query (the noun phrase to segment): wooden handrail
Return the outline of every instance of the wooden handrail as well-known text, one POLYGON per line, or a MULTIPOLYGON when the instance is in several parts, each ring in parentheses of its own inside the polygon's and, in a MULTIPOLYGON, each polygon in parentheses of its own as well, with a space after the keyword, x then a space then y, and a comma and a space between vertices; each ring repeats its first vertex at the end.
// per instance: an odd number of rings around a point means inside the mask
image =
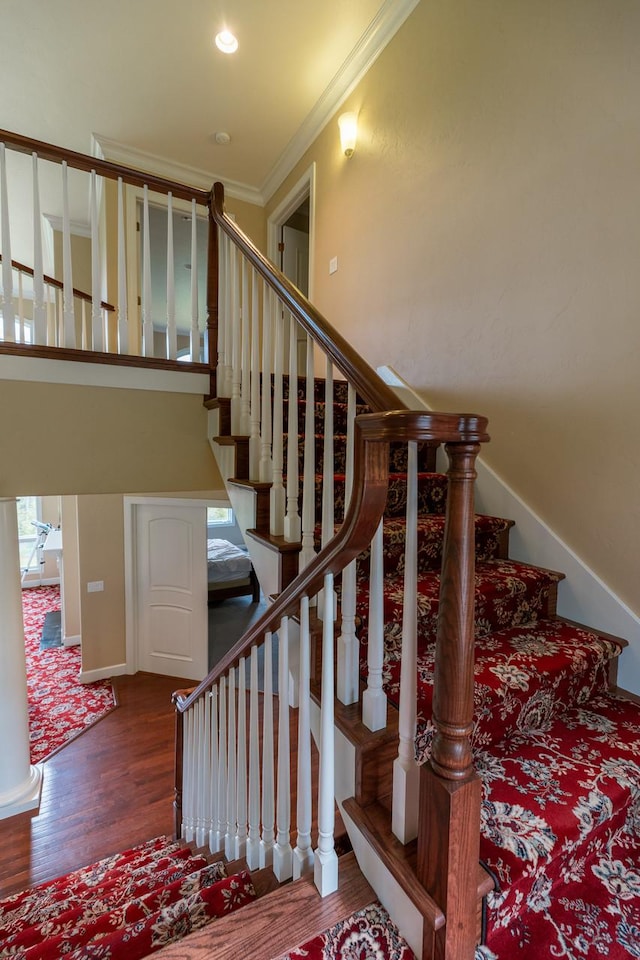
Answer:
MULTIPOLYGON (((34 276, 34 269, 30 267, 12 259, 11 263, 13 268, 20 272, 32 277, 34 276)), ((64 283, 43 273, 43 282, 59 289, 64 289, 64 283)), ((73 287, 73 296, 91 303, 93 298, 90 294, 73 287)), ((115 307, 111 304, 101 300, 100 307, 111 312, 115 312, 115 307)), ((2 256, 0 253, 0 262, 2 262, 2 256)))
POLYGON ((400 438, 426 442, 437 442, 451 444, 477 444, 488 440, 486 418, 470 415, 402 411, 367 414, 356 417, 354 443, 354 478, 352 495, 344 522, 336 535, 307 567, 303 569, 267 610, 238 641, 195 689, 174 694, 176 709, 183 713, 243 656, 270 631, 277 629, 282 618, 297 612, 301 596, 314 596, 321 589, 325 573, 338 574, 369 545, 386 505, 389 465, 389 443, 400 438))
POLYGON ((280 270, 272 264, 224 211, 224 188, 222 183, 215 182, 211 200, 211 215, 220 228, 229 236, 251 264, 274 291, 290 312, 330 359, 336 367, 353 386, 365 402, 376 412, 403 409, 405 405, 394 392, 362 358, 357 352, 280 270))
POLYGON ((142 172, 134 168, 96 158, 5 130, 0 129, 0 142, 18 152, 30 155, 35 152, 39 157, 56 163, 67 162, 68 166, 87 172, 95 171, 99 175, 112 179, 122 178, 123 182, 140 187, 147 185, 150 190, 165 194, 171 192, 173 197, 189 201, 195 199, 198 204, 208 207, 210 196, 209 192, 164 178, 142 172))

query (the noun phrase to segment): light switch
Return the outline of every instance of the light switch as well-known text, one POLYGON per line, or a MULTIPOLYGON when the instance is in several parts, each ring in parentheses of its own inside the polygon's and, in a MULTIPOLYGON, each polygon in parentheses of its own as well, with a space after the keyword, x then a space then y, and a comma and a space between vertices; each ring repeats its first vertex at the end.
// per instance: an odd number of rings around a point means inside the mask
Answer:
POLYGON ((97 581, 87 582, 87 592, 91 593, 94 592, 100 592, 104 590, 104 581, 97 581))
POLYGON ((329 274, 333 274, 333 273, 337 272, 338 266, 338 257, 332 257, 329 262, 329 274))

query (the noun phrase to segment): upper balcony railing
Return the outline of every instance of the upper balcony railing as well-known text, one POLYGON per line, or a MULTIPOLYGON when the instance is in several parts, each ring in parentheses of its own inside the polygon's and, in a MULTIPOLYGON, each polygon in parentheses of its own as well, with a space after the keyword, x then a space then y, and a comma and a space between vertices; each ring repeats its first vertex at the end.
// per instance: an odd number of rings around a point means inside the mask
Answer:
POLYGON ((0 343, 6 351, 41 355, 51 350, 57 356, 77 357, 72 351, 86 351, 108 363, 119 357, 140 357, 171 368, 178 361, 186 361, 186 368, 208 364, 215 351, 207 326, 208 212, 208 192, 5 131, 0 132, 0 343))

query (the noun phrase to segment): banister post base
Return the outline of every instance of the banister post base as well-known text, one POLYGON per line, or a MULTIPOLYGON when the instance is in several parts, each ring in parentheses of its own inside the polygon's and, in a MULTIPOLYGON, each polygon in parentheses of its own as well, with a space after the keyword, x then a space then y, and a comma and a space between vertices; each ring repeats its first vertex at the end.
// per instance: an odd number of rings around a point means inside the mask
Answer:
MULTIPOLYGON (((445 914, 446 920, 444 927, 435 933, 435 956, 440 960, 472 960, 479 937, 478 921, 477 884, 479 853, 481 781, 477 774, 464 781, 446 780, 438 776, 431 767, 429 762, 421 767, 420 800, 420 831, 418 840, 417 871, 418 879, 445 914)), ((433 933, 425 930, 424 958, 432 957, 433 933)))

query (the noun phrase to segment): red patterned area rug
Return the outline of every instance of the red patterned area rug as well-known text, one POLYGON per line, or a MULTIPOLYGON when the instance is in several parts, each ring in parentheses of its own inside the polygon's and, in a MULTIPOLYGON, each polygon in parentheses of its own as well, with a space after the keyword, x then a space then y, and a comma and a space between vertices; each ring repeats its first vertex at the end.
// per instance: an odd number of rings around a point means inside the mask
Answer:
POLYGON ((415 960, 415 955, 401 935, 385 909, 378 903, 373 903, 283 956, 279 960, 365 960, 415 960))
POLYGON ((60 588, 48 586, 22 590, 28 692, 31 763, 37 763, 45 759, 113 709, 116 704, 112 685, 107 680, 83 685, 79 680, 81 665, 80 647, 62 647, 40 650, 40 641, 46 612, 60 609, 60 588))

